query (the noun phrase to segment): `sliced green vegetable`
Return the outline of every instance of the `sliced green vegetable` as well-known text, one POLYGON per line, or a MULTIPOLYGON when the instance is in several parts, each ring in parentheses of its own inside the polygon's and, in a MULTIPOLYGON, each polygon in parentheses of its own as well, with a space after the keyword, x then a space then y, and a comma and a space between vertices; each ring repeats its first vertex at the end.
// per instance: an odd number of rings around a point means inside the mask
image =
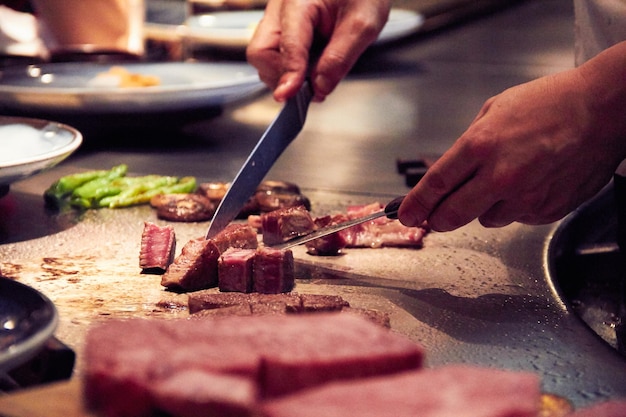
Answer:
POLYGON ((75 189, 72 193, 69 200, 71 205, 82 208, 93 208, 98 207, 98 201, 104 197, 111 195, 115 195, 121 192, 121 186, 116 186, 112 184, 113 180, 120 178, 126 175, 127 170, 127 166, 123 164, 114 167, 104 175, 88 182, 75 189))
POLYGON ((149 176, 151 177, 137 177, 136 180, 131 182, 117 194, 102 198, 99 202, 99 207, 104 207, 115 208, 148 203, 153 195, 159 194, 161 189, 177 184, 179 178, 166 176, 160 177, 149 176))
POLYGON ((44 193, 44 198, 46 203, 55 207, 60 207, 63 203, 65 198, 67 198, 75 189, 88 182, 106 175, 109 172, 105 170, 94 170, 81 173, 73 174, 62 177, 51 185, 44 193))
POLYGON ((152 197, 159 194, 188 193, 194 192, 197 186, 195 177, 186 177, 180 178, 171 176, 149 175, 138 177, 126 177, 127 165, 121 164, 107 171, 100 170, 71 175, 61 178, 49 187, 44 194, 46 202, 59 208, 64 204, 69 204, 73 207, 83 209, 109 207, 107 208, 116 208, 148 203, 152 197))

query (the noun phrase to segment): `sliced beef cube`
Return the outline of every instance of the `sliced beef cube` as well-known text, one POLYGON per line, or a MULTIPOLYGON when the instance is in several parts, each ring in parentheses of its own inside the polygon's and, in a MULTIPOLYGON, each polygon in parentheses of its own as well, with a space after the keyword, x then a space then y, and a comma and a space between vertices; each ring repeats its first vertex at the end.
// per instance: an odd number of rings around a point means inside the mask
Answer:
POLYGON ((192 239, 184 246, 180 254, 169 267, 163 276, 161 281, 161 285, 170 289, 188 291, 192 291, 215 287, 218 285, 218 259, 220 255, 219 249, 211 240, 199 239, 192 239))
POLYGON ((259 248, 254 259, 253 274, 254 290, 260 293, 269 294, 288 292, 292 290, 295 282, 294 263, 293 254, 291 250, 280 250, 264 247, 266 248, 259 248))
POLYGON ((84 399, 90 410, 109 417, 142 417, 165 411, 175 416, 197 416, 214 415, 224 409, 230 412, 245 411, 253 391, 262 397, 280 395, 332 381, 378 375, 413 369, 421 366, 423 349, 406 338, 359 318, 338 313, 319 313, 298 315, 269 315, 245 317, 217 317, 194 320, 147 320, 143 319, 109 320, 91 327, 85 340, 83 383, 84 399), (216 381, 228 383, 234 392, 227 393, 223 386, 216 386, 216 381), (246 380, 257 388, 252 391, 246 380))
POLYGON ((203 291, 199 291, 188 294, 188 308, 191 315, 202 310, 217 309, 240 305, 248 305, 248 298, 247 294, 241 293, 216 293, 211 290, 207 290, 203 291))
POLYGON ((371 417, 391 416, 398 417, 431 417, 452 416, 475 417, 537 417, 540 398, 540 381, 536 375, 529 373, 504 371, 492 369, 458 365, 425 370, 404 372, 389 376, 337 382, 266 402, 263 407, 263 417, 320 417, 344 417, 348 416, 371 417))
POLYGON ((567 415, 567 417, 622 417, 626 416, 626 400, 622 399, 620 400, 610 400, 585 407, 573 413, 567 415))
POLYGON ((212 239, 221 253, 225 251, 229 248, 239 248, 256 249, 258 245, 257 234, 256 230, 247 224, 239 223, 230 223, 225 229, 220 232, 212 239))
POLYGON ((235 292, 248 293, 253 290, 253 264, 256 253, 256 249, 245 249, 229 248, 220 256, 218 264, 218 279, 220 291, 229 292, 235 292))
POLYGON ((139 258, 139 264, 144 273, 163 273, 174 260, 176 244, 175 232, 172 226, 159 226, 150 222, 145 222, 141 238, 141 246, 139 258))
POLYGON ((295 237, 308 233, 314 229, 315 225, 309 211, 303 206, 296 206, 261 214, 261 218, 263 235, 263 243, 268 246, 278 244, 295 237))

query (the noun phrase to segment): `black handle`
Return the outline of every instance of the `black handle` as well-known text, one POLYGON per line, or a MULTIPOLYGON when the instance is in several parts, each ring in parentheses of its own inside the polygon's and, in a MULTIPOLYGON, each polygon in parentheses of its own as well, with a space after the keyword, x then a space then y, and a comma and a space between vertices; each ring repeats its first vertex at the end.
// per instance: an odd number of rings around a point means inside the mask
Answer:
POLYGON ((394 199, 385 206, 384 211, 387 217, 391 219, 397 219, 398 217, 398 210, 401 204, 405 197, 406 196, 401 196, 394 199))

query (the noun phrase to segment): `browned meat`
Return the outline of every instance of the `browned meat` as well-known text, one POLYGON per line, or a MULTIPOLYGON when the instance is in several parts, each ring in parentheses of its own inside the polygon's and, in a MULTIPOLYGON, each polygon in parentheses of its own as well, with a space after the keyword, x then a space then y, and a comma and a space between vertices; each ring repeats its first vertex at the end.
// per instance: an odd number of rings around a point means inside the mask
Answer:
POLYGON ((158 195, 152 198, 150 203, 152 207, 156 208, 157 212, 157 217, 169 221, 192 222, 206 221, 211 219, 216 209, 216 205, 209 199, 199 194, 190 193, 188 194, 180 194, 158 195))
POLYGON ((261 192, 278 192, 292 194, 301 194, 301 190, 297 184, 291 182, 274 180, 265 180, 258 186, 256 191, 261 192))
POLYGON ((240 304, 238 305, 233 305, 221 308, 217 308, 207 309, 201 310, 190 315, 190 318, 196 319, 201 318, 214 316, 249 316, 253 314, 250 304, 240 304))
POLYGON ((229 187, 229 183, 219 182, 207 182, 205 183, 200 183, 197 188, 196 193, 205 196, 215 204, 218 205, 226 193, 229 187))
POLYGON ((288 313, 288 308, 286 303, 277 301, 278 302, 274 302, 266 304, 260 303, 256 303, 250 304, 251 312, 252 315, 261 315, 276 314, 280 315, 288 313))
POLYGON ((333 295, 324 295, 302 294, 300 296, 302 304, 302 310, 306 312, 331 311, 340 311, 345 307, 349 307, 349 303, 339 296, 333 295))
POLYGON ((423 349, 406 338, 356 317, 335 313, 298 315, 270 315, 243 317, 217 317, 194 320, 108 320, 91 328, 86 337, 84 356, 85 361, 83 376, 85 402, 91 410, 109 417, 143 417, 165 411, 175 417, 229 415, 254 415, 261 399, 283 395, 333 381, 382 375, 419 368, 422 362, 423 349))
POLYGON ((537 375, 527 372, 515 372, 470 366, 452 365, 438 368, 404 372, 395 375, 357 380, 340 381, 278 399, 268 401, 263 405, 264 417, 320 417, 344 417, 348 416, 371 417, 391 416, 398 417, 429 417, 452 416, 475 417, 537 417, 540 398, 540 381, 537 375))
POLYGON ((229 247, 242 248, 256 248, 258 243, 256 233, 251 227, 245 224, 231 224, 213 239, 207 241, 203 238, 192 239, 183 248, 181 253, 168 268, 163 277, 161 284, 168 288, 185 291, 193 291, 201 289, 216 287, 219 283, 219 273, 218 262, 221 253, 226 251, 229 247))
POLYGON ((219 249, 212 241, 203 239, 191 239, 183 248, 180 254, 169 267, 163 276, 161 281, 161 285, 170 289, 187 291, 191 291, 214 287, 218 285, 218 259, 220 255, 219 249))
POLYGON ((176 241, 175 232, 172 226, 159 226, 150 222, 145 222, 141 240, 141 246, 139 258, 139 264, 144 273, 163 273, 173 261, 175 253, 176 241))
POLYGON ((247 294, 241 293, 216 293, 210 290, 193 292, 188 294, 188 305, 189 313, 193 314, 203 310, 220 309, 240 305, 248 305, 249 298, 247 294))
POLYGON ((306 196, 283 191, 275 191, 257 191, 255 194, 255 198, 260 212, 270 212, 276 210, 293 207, 302 206, 310 210, 310 202, 306 196))
MULTIPOLYGON (((267 180, 260 183, 255 192, 246 203, 236 218, 245 218, 249 215, 263 212, 267 212, 281 208, 292 207, 298 205, 303 205, 310 209, 310 201, 305 196, 301 194, 300 189, 296 184, 284 181, 267 180)), ((208 198, 217 206, 228 190, 229 184, 221 182, 207 182, 198 185, 197 193, 208 198)))
POLYGON ((225 229, 220 232, 212 239, 222 253, 229 248, 240 248, 255 249, 258 245, 257 235, 256 230, 247 224, 237 223, 230 223, 225 229))
POLYGON ((314 229, 315 225, 309 211, 302 205, 297 207, 291 207, 262 214, 261 218, 264 244, 268 246, 281 243, 292 238, 308 233, 314 229))
POLYGON ((253 275, 254 290, 260 293, 269 294, 288 292, 292 290, 295 283, 294 262, 293 253, 289 250, 281 250, 269 248, 259 248, 254 258, 253 275))
POLYGON ((272 312, 282 311, 286 314, 292 314, 318 312, 339 311, 350 307, 349 303, 340 296, 309 294, 286 293, 272 294, 252 293, 248 294, 240 293, 216 293, 213 289, 188 293, 188 308, 190 315, 206 310, 227 309, 234 306, 247 306, 252 313, 260 313, 267 305, 272 312))
MULTIPOLYGON (((249 302, 252 306, 257 305, 270 305, 277 304, 284 307, 286 313, 298 313, 302 312, 302 304, 301 295, 291 292, 289 293, 269 294, 255 293, 249 294, 249 302)), ((259 308, 254 310, 259 311, 259 308)))
POLYGON ((220 291, 248 293, 253 290, 253 264, 256 253, 256 249, 245 249, 229 248, 220 256, 218 264, 218 284, 220 291))

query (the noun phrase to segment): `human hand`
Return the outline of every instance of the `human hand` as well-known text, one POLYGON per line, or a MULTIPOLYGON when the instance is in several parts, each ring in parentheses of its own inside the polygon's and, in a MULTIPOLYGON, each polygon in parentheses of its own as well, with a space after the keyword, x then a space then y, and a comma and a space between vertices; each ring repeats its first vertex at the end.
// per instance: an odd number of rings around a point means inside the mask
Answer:
POLYGON ((538 79, 512 88, 488 100, 467 130, 457 141, 431 168, 405 199, 399 211, 399 220, 406 225, 416 226, 427 220, 430 227, 438 231, 450 231, 462 226, 477 218, 485 227, 501 227, 515 221, 528 224, 545 224, 558 220, 599 191, 610 179, 617 166, 624 157, 624 124, 613 120, 624 120, 624 108, 614 109, 616 102, 599 104, 603 98, 603 93, 616 85, 605 84, 600 91, 588 81, 594 77, 577 70, 571 70, 563 73, 538 79))
POLYGON ((258 69, 260 78, 273 90, 274 98, 278 101, 284 101, 295 94, 309 73, 312 81, 315 101, 321 101, 332 92, 341 79, 346 75, 366 48, 377 39, 388 18, 391 0, 269 0, 264 14, 247 49, 247 57, 249 62, 258 69), (318 59, 309 66, 311 47, 321 40, 325 43, 318 59))

